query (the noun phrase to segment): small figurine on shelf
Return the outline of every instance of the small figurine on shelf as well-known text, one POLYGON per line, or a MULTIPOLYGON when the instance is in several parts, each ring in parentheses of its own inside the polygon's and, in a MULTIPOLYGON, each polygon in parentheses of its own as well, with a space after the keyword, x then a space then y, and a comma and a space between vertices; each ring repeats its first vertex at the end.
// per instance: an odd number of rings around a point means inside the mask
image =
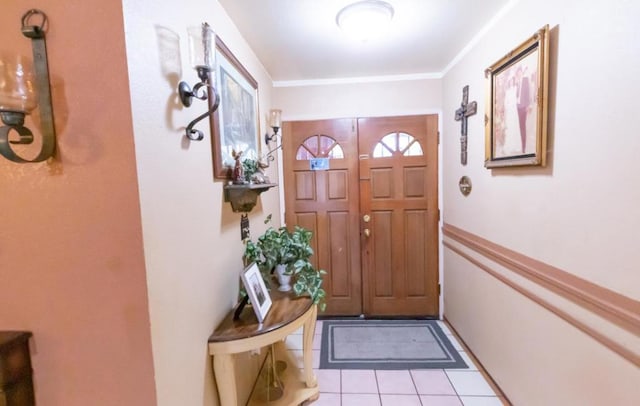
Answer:
POLYGON ((269 167, 269 163, 264 161, 265 160, 260 159, 258 162, 258 171, 261 175, 263 180, 263 183, 270 183, 270 181, 269 177, 265 174, 265 169, 269 167))
POLYGON ((261 160, 255 162, 255 172, 251 176, 251 182, 255 184, 265 184, 270 183, 269 177, 265 173, 265 169, 269 166, 261 160))
POLYGON ((243 185, 248 182, 245 180, 243 164, 240 160, 243 151, 236 152, 235 150, 232 150, 232 155, 235 160, 235 165, 233 169, 232 176, 232 180, 233 184, 243 185))

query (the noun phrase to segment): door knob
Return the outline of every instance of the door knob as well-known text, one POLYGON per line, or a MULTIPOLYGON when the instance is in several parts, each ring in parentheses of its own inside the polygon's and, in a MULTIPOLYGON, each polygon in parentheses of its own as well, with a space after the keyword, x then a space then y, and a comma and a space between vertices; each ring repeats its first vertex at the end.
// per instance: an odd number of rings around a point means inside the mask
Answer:
POLYGON ((366 223, 370 222, 371 218, 370 215, 366 214, 363 217, 363 221, 366 223))
POLYGON ((367 228, 363 230, 365 237, 369 237, 371 234, 370 230, 367 228))

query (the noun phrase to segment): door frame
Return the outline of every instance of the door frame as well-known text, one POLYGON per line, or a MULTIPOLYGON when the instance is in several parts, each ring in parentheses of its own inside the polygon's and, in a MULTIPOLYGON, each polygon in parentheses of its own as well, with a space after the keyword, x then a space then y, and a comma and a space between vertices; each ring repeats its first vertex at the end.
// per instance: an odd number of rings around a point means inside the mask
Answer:
MULTIPOLYGON (((443 275, 444 263, 443 254, 444 252, 442 228, 444 223, 444 200, 443 196, 444 184, 443 170, 444 160, 443 142, 444 138, 443 131, 443 111, 440 109, 418 109, 414 111, 391 112, 378 114, 373 114, 353 112, 345 112, 345 114, 334 114, 288 115, 287 111, 295 110, 295 108, 289 109, 283 108, 282 121, 319 120, 340 118, 347 117, 376 117, 433 114, 438 116, 438 206, 440 209, 440 218, 438 222, 438 276, 441 289, 439 297, 439 319, 443 320, 444 312, 444 303, 443 296, 445 287, 443 275)), ((277 166, 278 184, 283 186, 278 188, 279 200, 280 223, 285 226, 285 209, 283 158, 281 147, 277 152, 277 156, 276 160, 277 166)), ((457 162, 457 158, 452 157, 450 162, 457 162)), ((457 134, 452 140, 458 141, 457 134)), ((286 137, 284 130, 280 136, 286 137)))

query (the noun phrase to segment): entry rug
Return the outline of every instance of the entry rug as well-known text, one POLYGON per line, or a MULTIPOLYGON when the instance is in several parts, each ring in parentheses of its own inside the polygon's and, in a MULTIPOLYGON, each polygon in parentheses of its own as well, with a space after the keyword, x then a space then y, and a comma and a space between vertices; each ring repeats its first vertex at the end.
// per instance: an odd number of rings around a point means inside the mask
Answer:
POLYGON ((388 370, 411 369, 444 369, 469 368, 455 349, 435 320, 323 320, 322 339, 320 365, 320 369, 365 369, 388 370))

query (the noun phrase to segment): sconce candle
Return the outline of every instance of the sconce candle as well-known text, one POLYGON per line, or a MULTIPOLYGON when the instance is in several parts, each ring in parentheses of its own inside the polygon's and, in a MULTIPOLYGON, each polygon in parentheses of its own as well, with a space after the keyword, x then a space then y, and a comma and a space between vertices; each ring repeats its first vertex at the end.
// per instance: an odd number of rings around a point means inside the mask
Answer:
POLYGON ((215 55, 212 51, 212 39, 215 35, 208 23, 203 23, 201 26, 188 28, 188 36, 190 60, 191 66, 195 69, 207 69, 212 72, 215 67, 215 55))
POLYGON ((271 110, 270 111, 270 121, 269 126, 273 128, 276 133, 281 126, 281 110, 277 109, 273 109, 271 110))
POLYGON ((272 140, 276 140, 277 135, 280 127, 281 127, 281 110, 277 109, 271 109, 269 116, 269 126, 273 129, 273 134, 265 134, 265 143, 268 145, 272 140))
POLYGON ((213 85, 213 73, 215 69, 215 56, 213 46, 215 34, 207 22, 204 22, 201 27, 188 28, 189 38, 190 61, 192 66, 197 72, 200 82, 195 84, 192 89, 186 82, 180 81, 178 89, 180 99, 185 107, 190 107, 194 97, 200 100, 212 99, 209 110, 190 122, 186 129, 186 135, 190 140, 199 141, 205 137, 202 131, 193 128, 196 123, 214 113, 218 107, 220 100, 219 96, 213 85))
POLYGON ((0 111, 5 112, 9 111, 14 112, 22 112, 28 115, 37 105, 37 95, 33 76, 31 68, 21 56, 2 56, 0 59, 0 111))

